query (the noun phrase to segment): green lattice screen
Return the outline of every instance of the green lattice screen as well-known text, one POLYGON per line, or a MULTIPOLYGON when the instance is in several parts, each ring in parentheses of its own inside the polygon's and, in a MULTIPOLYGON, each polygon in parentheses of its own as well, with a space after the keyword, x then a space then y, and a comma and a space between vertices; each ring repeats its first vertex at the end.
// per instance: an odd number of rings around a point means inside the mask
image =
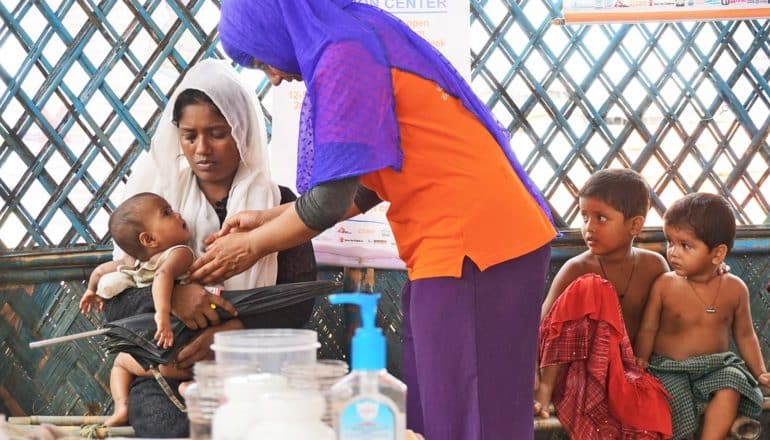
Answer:
MULTIPOLYGON (((742 224, 764 223, 768 215, 768 131, 770 127, 770 47, 768 43, 770 21, 624 25, 552 26, 549 21, 557 15, 561 4, 538 0, 517 2, 475 0, 471 3, 473 86, 486 100, 499 120, 509 127, 516 152, 546 195, 562 225, 577 226, 576 191, 594 169, 609 166, 631 166, 643 172, 659 195, 649 224, 655 224, 667 203, 691 190, 719 191, 730 196, 742 224)), ((0 129, 4 141, 0 150, 0 246, 10 249, 107 243, 106 221, 122 182, 138 152, 146 147, 160 109, 188 65, 199 58, 222 55, 215 47, 219 0, 163 1, 103 0, 22 1, 4 0, 0 6, 4 24, 0 32, 0 75, 6 88, 0 97, 0 129)), ((256 72, 244 73, 269 108, 269 84, 256 72)))
MULTIPOLYGON (((743 224, 765 223, 768 215, 768 133, 770 122, 770 21, 552 27, 550 19, 559 15, 560 4, 537 0, 516 2, 472 0, 470 11, 474 87, 513 134, 515 150, 551 202, 562 226, 577 226, 575 192, 594 168, 629 165, 641 170, 660 194, 649 223, 655 225, 665 204, 692 189, 728 192, 743 224)), ((201 58, 221 55, 215 47, 219 0, 50 0, 1 0, 0 75, 5 89, 0 89, 0 198, 0 249, 71 248, 83 244, 107 249, 106 221, 136 155, 146 147, 159 111, 188 65, 201 58)), ((109 406, 106 382, 109 363, 92 340, 45 350, 28 350, 27 341, 91 329, 98 319, 77 314, 77 300, 83 291, 83 280, 69 274, 67 281, 2 287, 0 299, 0 412, 11 414, 82 414, 90 403, 109 406)), ((377 289, 386 294, 382 306, 390 320, 385 327, 391 343, 398 340, 398 293, 404 274, 378 273, 377 289)), ((320 306, 313 320, 328 356, 341 353, 337 312, 320 306)), ((753 292, 760 292, 768 269, 768 259, 743 256, 731 260, 735 273, 747 280, 753 292)), ((767 354, 767 297, 754 295, 755 327, 767 354)), ((242 72, 266 104, 269 116, 270 88, 260 72, 242 72)), ((336 271, 321 276, 341 276, 336 271)))

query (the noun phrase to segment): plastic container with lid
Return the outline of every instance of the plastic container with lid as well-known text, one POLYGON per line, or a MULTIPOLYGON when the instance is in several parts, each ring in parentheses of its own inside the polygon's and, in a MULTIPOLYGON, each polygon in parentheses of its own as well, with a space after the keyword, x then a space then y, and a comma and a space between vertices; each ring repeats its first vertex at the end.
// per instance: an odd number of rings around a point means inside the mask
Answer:
POLYGON ((262 394, 284 391, 288 388, 286 378, 280 375, 268 373, 260 373, 246 376, 229 378, 225 382, 225 394, 226 402, 219 407, 214 414, 212 428, 212 440, 240 440, 250 438, 245 435, 261 414, 262 410, 256 401, 262 394))
POLYGON ((348 373, 349 369, 348 364, 342 360, 321 359, 314 363, 306 364, 286 364, 283 369, 283 374, 287 379, 289 388, 300 390, 312 390, 320 392, 325 399, 326 404, 324 413, 322 417, 322 421, 329 426, 332 427, 331 411, 330 388, 348 373))
POLYGON ((245 438, 250 439, 311 440, 335 440, 334 430, 320 421, 325 409, 325 400, 319 392, 308 390, 286 390, 261 395, 256 397, 255 401, 258 414, 256 420, 248 430, 245 438))
POLYGON ((316 331, 296 329, 250 329, 219 332, 214 335, 214 343, 211 347, 214 352, 217 361, 225 363, 258 363, 261 372, 281 374, 284 364, 307 364, 314 363, 316 359, 316 352, 319 345, 316 331))
POLYGON ((224 383, 227 378, 242 375, 254 374, 258 372, 256 365, 252 364, 222 364, 215 361, 198 361, 193 368, 193 378, 195 382, 188 386, 184 394, 185 404, 190 425, 190 440, 209 440, 211 436, 212 419, 215 411, 224 400, 224 383))

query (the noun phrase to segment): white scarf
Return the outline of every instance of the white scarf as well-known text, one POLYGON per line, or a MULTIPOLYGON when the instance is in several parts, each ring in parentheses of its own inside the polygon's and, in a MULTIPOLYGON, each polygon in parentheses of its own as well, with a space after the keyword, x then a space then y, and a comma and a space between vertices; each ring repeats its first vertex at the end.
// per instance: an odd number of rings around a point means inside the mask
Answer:
MULTIPOLYGON (((204 254, 203 239, 219 230, 219 220, 214 210, 197 184, 197 180, 181 150, 177 128, 172 121, 173 108, 179 93, 187 89, 194 89, 204 92, 217 106, 228 123, 240 154, 241 162, 233 181, 227 202, 227 218, 243 210, 260 210, 272 208, 280 203, 280 190, 271 178, 263 112, 254 92, 243 84, 234 70, 226 61, 209 59, 199 62, 190 68, 167 104, 151 142, 151 150, 141 155, 134 166, 125 188, 124 199, 140 192, 153 192, 165 198, 175 210, 179 211, 187 223, 191 233, 192 245, 198 255, 204 254)), ((262 258, 250 269, 225 281, 224 290, 237 290, 275 284, 277 275, 277 254, 273 253, 262 258)), ((126 254, 115 245, 115 259, 126 254)))

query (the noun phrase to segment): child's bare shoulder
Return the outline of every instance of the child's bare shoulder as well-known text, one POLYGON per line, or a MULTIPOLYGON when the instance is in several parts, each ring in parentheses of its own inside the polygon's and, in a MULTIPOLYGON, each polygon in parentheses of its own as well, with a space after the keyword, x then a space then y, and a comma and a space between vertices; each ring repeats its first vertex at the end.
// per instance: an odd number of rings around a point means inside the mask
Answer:
POLYGON ((726 291, 730 292, 734 292, 739 294, 744 293, 748 293, 748 288, 744 282, 741 278, 731 273, 727 273, 723 275, 723 287, 726 291))
POLYGON ((651 272, 658 272, 661 274, 666 272, 669 270, 665 258, 659 253, 651 250, 640 248, 635 248, 636 250, 639 266, 651 272))
POLYGON ((655 280, 654 285, 655 288, 662 289, 664 290, 671 287, 677 285, 685 280, 681 276, 677 275, 675 271, 667 271, 662 274, 655 280))
POLYGON ((585 251, 567 260, 560 270, 570 274, 575 277, 588 273, 595 273, 597 268, 596 257, 589 251, 585 251))

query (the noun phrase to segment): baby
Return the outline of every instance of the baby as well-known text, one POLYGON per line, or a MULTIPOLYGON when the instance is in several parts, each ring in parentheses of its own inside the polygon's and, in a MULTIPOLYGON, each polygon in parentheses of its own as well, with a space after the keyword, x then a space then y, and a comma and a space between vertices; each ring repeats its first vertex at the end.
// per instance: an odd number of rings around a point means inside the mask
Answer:
MULTIPOLYGON (((90 276, 87 289, 80 302, 81 312, 85 314, 93 308, 102 310, 104 299, 112 298, 128 287, 141 287, 152 285, 152 294, 155 312, 156 331, 154 336, 159 347, 168 348, 172 346, 174 337, 170 319, 171 311, 171 296, 175 281, 184 281, 188 275, 188 270, 194 260, 194 251, 188 244, 190 233, 180 214, 174 211, 166 200, 154 193, 140 193, 131 197, 118 206, 109 218, 109 230, 116 244, 132 257, 125 260, 107 262, 97 267, 90 276)), ((110 376, 110 387, 115 405, 115 413, 105 422, 109 426, 125 424, 128 414, 127 400, 131 382, 134 376, 147 374, 129 354, 121 353, 116 358, 110 376)), ((190 379, 186 372, 172 372, 165 368, 162 375, 182 379, 190 379)))

